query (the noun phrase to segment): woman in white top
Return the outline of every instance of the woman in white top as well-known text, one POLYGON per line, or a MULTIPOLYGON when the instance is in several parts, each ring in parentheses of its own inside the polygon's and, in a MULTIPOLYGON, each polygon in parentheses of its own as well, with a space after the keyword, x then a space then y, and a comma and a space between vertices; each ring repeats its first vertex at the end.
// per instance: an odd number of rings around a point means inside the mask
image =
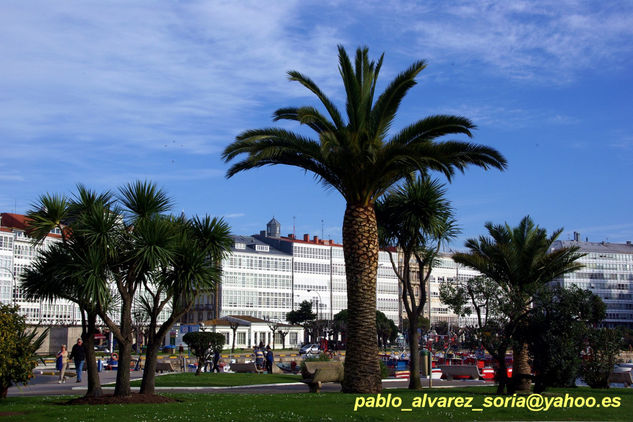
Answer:
POLYGON ((60 351, 57 355, 57 360, 61 359, 61 363, 60 372, 58 383, 65 383, 65 372, 68 365, 68 352, 66 347, 67 346, 63 344, 60 351))

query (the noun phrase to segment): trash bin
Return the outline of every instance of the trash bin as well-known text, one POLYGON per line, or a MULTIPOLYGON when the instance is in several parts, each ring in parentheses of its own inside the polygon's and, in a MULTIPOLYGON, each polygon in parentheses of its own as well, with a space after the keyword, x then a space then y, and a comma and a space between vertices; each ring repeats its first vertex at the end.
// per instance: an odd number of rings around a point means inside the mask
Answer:
POLYGON ((429 351, 425 349, 420 352, 421 361, 420 363, 422 376, 424 377, 428 377, 430 372, 429 370, 430 364, 429 366, 430 358, 430 353, 429 351))

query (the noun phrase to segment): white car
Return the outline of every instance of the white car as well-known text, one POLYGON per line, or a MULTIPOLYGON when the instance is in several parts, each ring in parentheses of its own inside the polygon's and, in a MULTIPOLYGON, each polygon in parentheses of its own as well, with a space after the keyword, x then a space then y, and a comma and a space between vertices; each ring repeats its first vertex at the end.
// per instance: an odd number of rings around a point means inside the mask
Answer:
POLYGON ((302 347, 301 348, 299 352, 301 354, 318 354, 320 353, 320 349, 318 344, 307 344, 302 347))

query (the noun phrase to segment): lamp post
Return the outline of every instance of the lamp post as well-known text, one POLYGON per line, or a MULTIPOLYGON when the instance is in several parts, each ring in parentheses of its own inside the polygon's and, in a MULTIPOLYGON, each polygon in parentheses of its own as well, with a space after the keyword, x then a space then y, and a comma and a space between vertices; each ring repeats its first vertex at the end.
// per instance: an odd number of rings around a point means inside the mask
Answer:
POLYGON ((322 299, 319 292, 315 290, 309 289, 307 289, 307 292, 313 292, 317 294, 319 298, 319 302, 317 304, 317 318, 319 321, 320 317, 320 304, 322 303, 322 299))

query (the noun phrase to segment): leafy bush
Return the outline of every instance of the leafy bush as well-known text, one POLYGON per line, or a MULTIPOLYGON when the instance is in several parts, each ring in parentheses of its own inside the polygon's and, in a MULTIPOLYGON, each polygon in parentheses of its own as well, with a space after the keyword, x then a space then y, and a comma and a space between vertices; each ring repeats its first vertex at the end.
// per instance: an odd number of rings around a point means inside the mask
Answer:
POLYGON ((6 398, 9 386, 20 383, 25 384, 32 378, 32 372, 37 364, 36 357, 36 351, 41 345, 47 334, 48 329, 38 336, 36 330, 28 331, 23 317, 18 314, 18 307, 5 305, 0 305, 0 398, 6 398))
POLYGON ((321 362, 325 361, 329 361, 331 360, 327 354, 323 353, 322 353, 317 356, 309 357, 304 359, 301 364, 301 370, 304 371, 306 367, 305 362, 317 362, 321 361, 321 362))
POLYGON ((219 333, 207 332, 190 332, 183 335, 183 340, 189 347, 192 354, 198 358, 198 368, 195 375, 199 375, 206 361, 211 359, 211 357, 216 351, 220 352, 225 344, 225 336, 219 333))
POLYGON ((608 379, 614 367, 616 359, 619 351, 621 339, 617 330, 605 328, 595 328, 590 331, 587 340, 588 346, 588 350, 583 358, 582 369, 582 377, 587 384, 592 388, 609 388, 608 379))
POLYGON ((382 379, 388 378, 390 375, 390 370, 382 360, 379 360, 381 376, 382 379))

